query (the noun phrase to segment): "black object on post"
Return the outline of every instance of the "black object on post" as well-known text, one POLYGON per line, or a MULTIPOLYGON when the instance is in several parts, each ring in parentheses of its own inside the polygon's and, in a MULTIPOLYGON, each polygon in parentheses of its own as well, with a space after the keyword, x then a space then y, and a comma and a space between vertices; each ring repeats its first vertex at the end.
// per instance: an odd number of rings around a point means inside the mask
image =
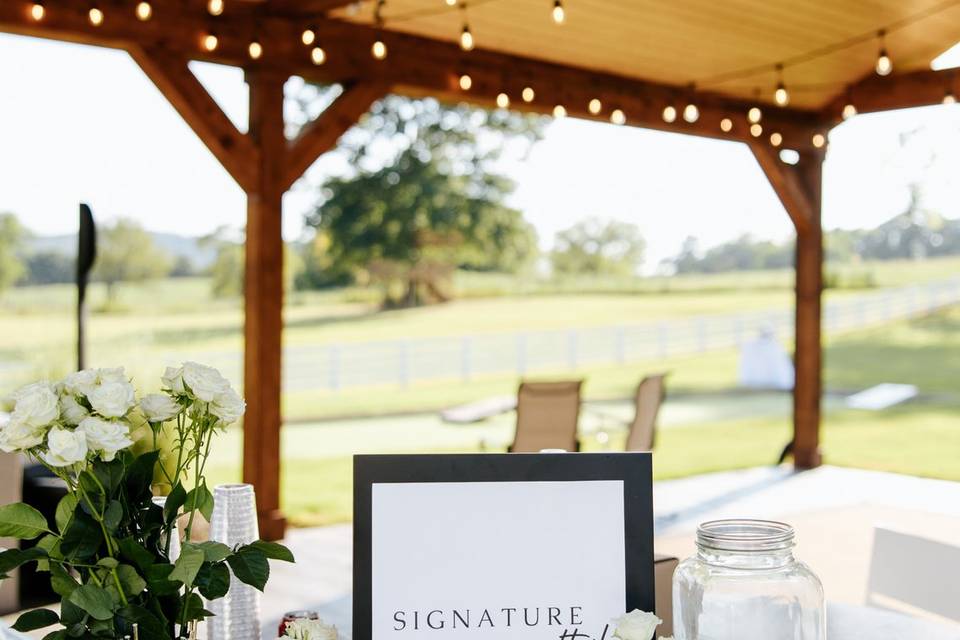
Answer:
POLYGON ((77 267, 78 308, 77 319, 77 367, 79 371, 85 368, 85 323, 87 314, 86 309, 86 291, 89 275, 96 258, 96 231, 91 209, 88 205, 81 203, 79 209, 79 225, 77 267))

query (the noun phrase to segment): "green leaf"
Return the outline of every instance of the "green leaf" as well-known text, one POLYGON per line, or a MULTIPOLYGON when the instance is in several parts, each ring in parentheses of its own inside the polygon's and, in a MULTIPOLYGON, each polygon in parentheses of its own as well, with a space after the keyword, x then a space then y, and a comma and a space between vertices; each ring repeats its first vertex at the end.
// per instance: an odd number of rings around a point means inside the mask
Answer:
POLYGON ((61 620, 61 624, 65 627, 70 627, 74 625, 84 625, 88 618, 87 613, 81 608, 75 605, 67 598, 61 599, 61 610, 60 614, 61 620))
POLYGON ((113 602, 108 592, 104 589, 91 584, 86 584, 75 589, 68 599, 73 604, 87 612, 93 618, 97 620, 108 620, 112 618, 113 614, 113 602))
POLYGON ((213 541, 206 541, 199 543, 183 543, 195 546, 203 551, 204 555, 205 561, 210 562, 218 562, 223 560, 231 554, 231 549, 225 544, 213 541))
POLYGON ((192 587, 194 579, 198 572, 204 561, 204 555, 203 551, 191 545, 185 544, 182 549, 180 556, 175 563, 174 568, 169 575, 169 580, 177 580, 181 582, 188 588, 192 587))
POLYGON ((60 565, 56 563, 50 563, 51 581, 51 586, 55 593, 56 593, 66 600, 79 586, 75 579, 60 565))
POLYGON ((57 613, 51 610, 45 609, 38 609, 26 612, 19 616, 15 623, 11 626, 13 630, 24 633, 40 629, 58 623, 60 619, 57 613))
POLYGON ((230 556, 226 560, 236 577, 242 582, 256 588, 262 592, 269 577, 269 565, 266 555, 262 552, 249 546, 239 548, 236 553, 230 556))
POLYGON ((120 552, 122 558, 132 563, 142 571, 146 571, 148 567, 153 564, 154 558, 152 554, 132 537, 127 537, 118 541, 118 545, 120 552))
POLYGON ((181 483, 177 482, 171 492, 167 497, 164 507, 164 515, 167 522, 172 522, 178 516, 180 508, 184 505, 187 495, 181 483))
POLYGON ((144 574, 151 594, 158 596, 166 596, 175 594, 179 592, 180 586, 179 582, 170 580, 169 576, 173 568, 170 564, 156 564, 147 568, 144 574))
POLYGON ((123 515, 123 509, 121 503, 117 500, 111 500, 107 508, 104 513, 103 518, 104 524, 109 531, 114 532, 119 525, 123 515))
POLYGON ((112 495, 119 486, 123 478, 124 472, 124 467, 123 463, 119 458, 109 462, 98 461, 94 464, 93 471, 97 478, 106 490, 108 495, 112 495))
POLYGON ((123 589, 124 594, 129 597, 135 596, 141 593, 147 587, 146 582, 139 574, 134 567, 124 564, 117 567, 116 571, 118 579, 123 589))
POLYGON ((195 582, 201 594, 208 600, 215 600, 221 598, 227 594, 230 584, 230 571, 226 564, 222 562, 218 562, 214 564, 205 564, 198 573, 195 582))
POLYGON ((60 629, 44 636, 42 640, 63 640, 67 637, 67 633, 66 629, 60 629))
POLYGON ((110 557, 106 557, 100 559, 97 563, 98 566, 104 567, 110 569, 116 568, 119 564, 118 560, 114 558, 110 557))
POLYGON ((37 547, 33 547, 25 550, 11 549, 0 552, 0 574, 6 574, 15 569, 28 562, 46 558, 46 551, 37 547))
POLYGON ((197 620, 201 620, 206 617, 212 616, 212 613, 204 609, 202 599, 195 593, 191 593, 182 604, 180 614, 178 618, 186 621, 197 620))
MULTIPOLYGON (((62 555, 59 546, 59 539, 53 534, 48 534, 39 539, 36 545, 36 548, 43 550, 47 556, 57 559, 62 559, 62 555)), ((49 571, 49 559, 37 559, 37 571, 49 571)))
MULTIPOLYGON (((166 629, 162 621, 145 608, 135 605, 129 605, 122 608, 117 611, 118 616, 131 624, 135 623, 138 625, 139 637, 152 640, 165 638, 169 637, 166 629)), ((126 635, 132 635, 131 632, 126 635)))
POLYGON ((276 543, 259 540, 245 546, 261 551, 267 558, 291 563, 296 562, 292 553, 286 546, 276 543))
POLYGON ((154 473, 154 469, 159 457, 159 451, 149 451, 137 457, 130 465, 127 470, 126 481, 127 493, 135 501, 150 494, 154 473))
POLYGON ((15 503, 0 507, 0 538, 7 537, 18 539, 33 539, 44 533, 50 533, 47 522, 43 515, 34 508, 24 503, 15 503))
POLYGON ((88 559, 96 553, 103 542, 102 532, 98 524, 91 516, 81 509, 75 512, 69 528, 63 535, 61 541, 61 551, 66 558, 78 560, 88 559))
POLYGON ((72 519, 78 503, 78 499, 75 494, 67 493, 59 502, 56 509, 55 519, 58 530, 61 534, 66 531, 72 519))
POLYGON ((184 512, 188 513, 195 510, 199 511, 208 522, 211 519, 214 506, 214 498, 205 484, 201 485, 193 489, 188 493, 184 506, 184 512))

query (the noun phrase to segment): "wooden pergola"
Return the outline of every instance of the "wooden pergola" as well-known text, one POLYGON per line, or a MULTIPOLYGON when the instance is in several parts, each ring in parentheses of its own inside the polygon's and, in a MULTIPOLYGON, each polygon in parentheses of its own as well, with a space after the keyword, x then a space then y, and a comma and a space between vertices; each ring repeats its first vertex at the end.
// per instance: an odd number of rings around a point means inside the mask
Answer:
POLYGON ((281 197, 312 163, 366 112, 372 103, 389 92, 495 106, 570 116, 741 142, 749 146, 796 228, 796 315, 793 460, 802 469, 820 464, 822 238, 821 217, 821 173, 828 131, 853 107, 860 113, 941 103, 960 88, 952 71, 932 71, 929 62, 960 39, 960 0, 808 0, 663 1, 657 0, 565 0, 563 25, 550 20, 555 0, 426 0, 225 0, 217 16, 205 0, 4 0, 0 5, 0 31, 126 50, 248 195, 246 269, 244 480, 256 484, 261 535, 279 539, 286 525, 280 508, 282 274, 281 197), (191 59, 243 67, 249 88, 249 128, 245 134, 236 128, 187 67, 191 59), (283 85, 290 76, 343 85, 342 95, 292 141, 284 138, 283 85), (880 46, 891 55, 894 73, 882 77, 874 70, 880 46), (790 92, 789 105, 777 104, 773 93, 781 81, 790 92), (459 42, 467 24, 477 47, 466 51, 459 42), (797 151, 794 165, 780 160, 783 148, 797 151), (754 106, 763 112, 756 123, 747 114, 754 106), (309 45, 303 43, 306 28, 316 37, 309 45), (377 40, 386 56, 371 55, 377 40))

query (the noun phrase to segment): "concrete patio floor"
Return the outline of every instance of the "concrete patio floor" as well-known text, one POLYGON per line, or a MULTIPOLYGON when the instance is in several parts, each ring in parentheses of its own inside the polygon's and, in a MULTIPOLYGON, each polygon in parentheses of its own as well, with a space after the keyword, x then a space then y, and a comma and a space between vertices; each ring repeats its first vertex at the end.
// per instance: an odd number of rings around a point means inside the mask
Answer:
MULTIPOLYGON (((780 519, 793 525, 798 532, 797 556, 809 564, 822 579, 828 601, 862 605, 865 600, 874 525, 883 525, 960 545, 960 483, 868 471, 827 466, 797 474, 787 467, 771 467, 713 474, 656 483, 654 490, 656 551, 684 558, 694 552, 694 532, 699 522, 715 518, 742 517, 780 519)), ((261 603, 264 637, 276 628, 282 612, 299 609, 317 609, 323 618, 345 630, 350 630, 351 608, 352 530, 348 524, 329 527, 290 530, 286 541, 297 557, 296 565, 274 563, 273 576, 261 603)))

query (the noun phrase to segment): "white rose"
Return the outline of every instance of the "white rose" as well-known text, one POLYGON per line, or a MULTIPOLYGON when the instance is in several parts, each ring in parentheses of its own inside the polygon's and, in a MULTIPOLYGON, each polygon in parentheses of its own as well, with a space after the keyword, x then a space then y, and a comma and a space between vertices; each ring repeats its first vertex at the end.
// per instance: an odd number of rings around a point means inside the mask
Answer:
POLYGON ((34 427, 19 420, 10 418, 5 424, 0 425, 0 450, 8 453, 16 451, 26 450, 42 443, 45 431, 45 427, 34 427))
POLYGON ((220 424, 224 426, 234 423, 245 413, 245 401, 231 387, 227 391, 217 396, 209 409, 210 413, 219 418, 220 424))
POLYGON ((193 362, 186 362, 183 366, 182 378, 184 386, 188 388, 197 399, 207 402, 212 402, 215 398, 229 389, 229 382, 214 368, 193 362))
POLYGON ((612 621, 615 627, 614 633, 614 637, 624 640, 652 640, 656 628, 662 621, 654 614, 636 609, 612 621))
POLYGON ((135 403, 135 396, 134 387, 127 381, 109 381, 96 386, 87 396, 93 410, 105 417, 118 418, 125 416, 135 403))
POLYGON ((11 419, 21 422, 31 427, 42 427, 48 425, 59 417, 59 402, 53 386, 45 382, 38 382, 24 387, 17 391, 13 397, 15 404, 11 419))
POLYGON ((63 380, 62 384, 66 392, 74 395, 78 394, 87 395, 97 385, 98 374, 97 370, 91 369, 85 369, 70 374, 63 380))
POLYGON ((176 393, 181 394, 185 392, 183 384, 183 368, 167 367, 161 379, 164 388, 168 389, 176 393))
POLYGON ((298 619, 287 623, 285 631, 285 636, 296 640, 338 640, 338 633, 335 626, 325 624, 322 620, 298 619))
POLYGON ((67 424, 75 426, 79 424, 89 413, 85 406, 79 403, 73 395, 65 395, 60 398, 60 415, 67 424))
POLYGON ((140 402, 140 407, 148 422, 155 423, 161 423, 171 419, 180 413, 182 407, 167 395, 159 394, 150 394, 142 398, 140 402))
POLYGON ((47 435, 48 452, 42 455, 45 462, 51 466, 58 467, 66 467, 85 460, 88 451, 85 434, 79 430, 74 431, 54 426, 47 435))
POLYGON ((130 382, 125 373, 124 367, 116 367, 114 368, 101 368, 97 370, 97 378, 100 383, 115 382, 130 382))
POLYGON ((133 441, 129 437, 129 427, 123 422, 111 422, 95 416, 91 416, 84 419, 77 428, 77 432, 85 436, 86 446, 90 451, 99 453, 102 460, 108 462, 113 460, 117 452, 132 445, 133 441))

